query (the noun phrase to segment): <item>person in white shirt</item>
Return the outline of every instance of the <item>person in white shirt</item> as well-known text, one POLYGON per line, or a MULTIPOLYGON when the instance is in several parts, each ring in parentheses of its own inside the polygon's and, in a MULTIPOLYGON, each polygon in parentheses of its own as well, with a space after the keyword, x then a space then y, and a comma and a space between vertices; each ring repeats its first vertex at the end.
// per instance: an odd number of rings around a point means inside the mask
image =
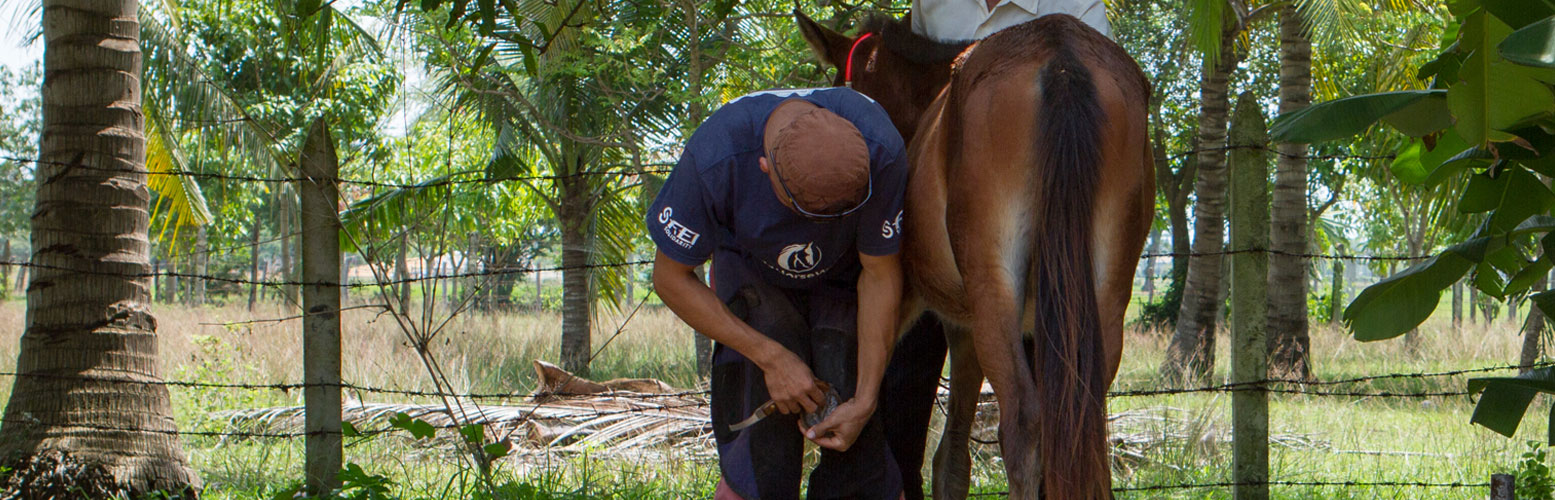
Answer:
POLYGON ((1073 15, 1110 38, 1111 34, 1104 0, 914 0, 912 10, 912 27, 914 32, 939 41, 955 41, 978 40, 1005 28, 1032 20, 1045 15, 1059 13, 1073 15))

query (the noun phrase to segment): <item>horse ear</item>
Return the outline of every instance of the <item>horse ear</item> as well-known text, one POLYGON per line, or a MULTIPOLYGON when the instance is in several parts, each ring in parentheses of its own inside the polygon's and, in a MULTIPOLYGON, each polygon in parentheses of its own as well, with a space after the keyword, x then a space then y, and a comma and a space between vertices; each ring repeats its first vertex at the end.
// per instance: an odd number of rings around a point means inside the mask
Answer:
POLYGON ((796 8, 793 13, 804 39, 821 61, 834 67, 842 67, 847 56, 846 51, 851 47, 852 39, 825 27, 816 22, 796 8))

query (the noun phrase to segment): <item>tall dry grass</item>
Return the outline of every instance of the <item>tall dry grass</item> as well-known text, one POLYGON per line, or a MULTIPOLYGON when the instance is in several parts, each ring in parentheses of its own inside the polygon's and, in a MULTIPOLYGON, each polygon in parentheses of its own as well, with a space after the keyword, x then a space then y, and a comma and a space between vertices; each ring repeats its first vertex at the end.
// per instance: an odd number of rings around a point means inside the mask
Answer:
MULTIPOLYGON (((1522 315, 1517 315, 1515 320, 1499 319, 1491 323, 1465 321, 1455 328, 1446 317, 1433 317, 1420 327, 1413 341, 1403 337, 1373 342, 1357 342, 1341 324, 1313 322, 1310 327, 1312 365, 1314 376, 1327 379, 1510 365, 1517 363, 1523 341, 1520 330, 1522 315)), ((1173 333, 1169 330, 1130 328, 1125 333, 1123 358, 1115 387, 1141 388, 1158 386, 1158 371, 1173 333)), ((1230 335, 1222 321, 1217 333, 1215 380, 1224 381, 1229 375, 1230 359, 1230 335)))
MULTIPOLYGON (((219 379, 198 381, 261 384, 297 383, 302 379, 303 363, 301 324, 295 309, 267 303, 252 312, 240 305, 193 307, 157 305, 153 311, 158 323, 163 377, 194 376, 219 379)), ((429 356, 457 391, 489 393, 526 392, 535 384, 531 360, 558 360, 560 339, 560 315, 552 312, 533 313, 469 311, 450 318, 443 312, 425 321, 412 317, 417 332, 428 332, 447 320, 428 345, 429 356)), ((630 305, 619 312, 601 311, 595 319, 593 346, 599 353, 591 365, 594 378, 657 377, 680 388, 697 385, 692 331, 665 308, 646 305, 628 321, 630 305)), ((410 336, 393 317, 370 309, 355 309, 343 313, 343 379, 357 385, 412 390, 434 390, 427 367, 417 354, 410 336)), ((24 302, 0 302, 0 368, 13 369, 23 325, 24 302)), ((357 393, 351 397, 382 400, 395 398, 357 393)))

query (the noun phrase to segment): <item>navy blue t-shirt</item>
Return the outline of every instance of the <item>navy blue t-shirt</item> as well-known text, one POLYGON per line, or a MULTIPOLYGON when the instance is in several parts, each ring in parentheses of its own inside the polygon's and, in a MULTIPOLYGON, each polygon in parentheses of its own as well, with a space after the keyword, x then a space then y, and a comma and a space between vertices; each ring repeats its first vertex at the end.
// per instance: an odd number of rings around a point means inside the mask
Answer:
POLYGON ((907 176, 907 160, 902 139, 881 107, 869 98, 846 87, 765 91, 748 94, 729 102, 707 119, 690 138, 682 155, 647 214, 647 227, 659 250, 680 263, 696 266, 713 257, 715 286, 720 297, 727 300, 745 279, 759 279, 782 288, 809 289, 826 283, 851 289, 860 269, 857 252, 878 256, 895 254, 899 248, 903 198, 907 176), (771 111, 788 98, 800 98, 848 119, 861 133, 870 153, 872 194, 864 206, 849 216, 823 221, 807 219, 783 205, 757 162, 764 154, 763 142, 765 123, 771 111))

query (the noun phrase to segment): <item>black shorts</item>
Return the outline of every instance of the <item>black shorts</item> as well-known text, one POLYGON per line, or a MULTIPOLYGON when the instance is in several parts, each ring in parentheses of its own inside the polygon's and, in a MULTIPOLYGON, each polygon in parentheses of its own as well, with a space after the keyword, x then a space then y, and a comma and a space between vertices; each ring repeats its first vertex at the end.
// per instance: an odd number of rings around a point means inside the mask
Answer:
MULTIPOLYGON (((747 500, 786 500, 799 498, 805 441, 797 425, 797 415, 776 414, 740 431, 729 431, 729 426, 740 421, 770 399, 761 369, 735 350, 717 344, 711 370, 711 412, 722 475, 729 487, 747 500)), ((854 395, 857 375, 857 293, 850 290, 785 290, 761 283, 746 282, 727 303, 732 311, 750 326, 784 346, 807 363, 816 377, 831 384, 845 401, 854 395)), ((822 448, 821 459, 809 478, 808 499, 841 499, 896 500, 902 493, 902 475, 890 451, 878 410, 846 453, 822 448)))

